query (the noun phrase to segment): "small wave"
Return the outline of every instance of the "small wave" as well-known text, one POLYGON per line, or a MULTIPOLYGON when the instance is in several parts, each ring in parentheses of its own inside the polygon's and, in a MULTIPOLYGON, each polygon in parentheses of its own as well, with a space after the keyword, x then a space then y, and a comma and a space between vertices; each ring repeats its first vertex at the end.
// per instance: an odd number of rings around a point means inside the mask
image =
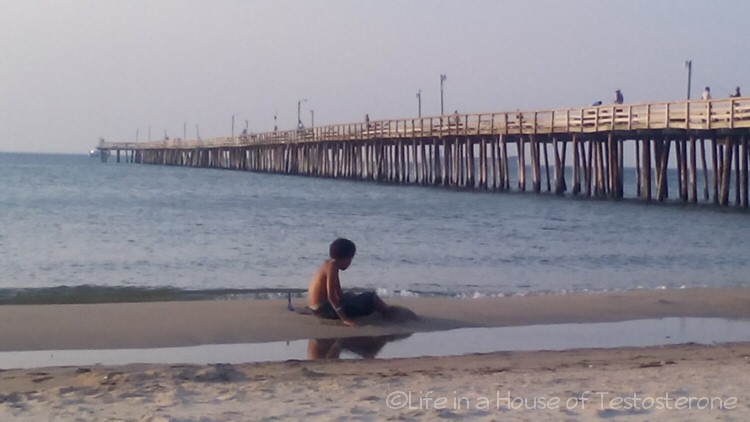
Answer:
MULTIPOLYGON (((140 302, 189 301, 216 300, 285 300, 289 297, 296 299, 308 297, 306 289, 290 288, 267 288, 245 289, 228 288, 206 289, 182 289, 174 287, 152 287, 80 285, 78 286, 60 286, 45 288, 0 288, 0 305, 70 304, 122 303, 140 302)), ((627 291, 638 290, 654 290, 685 289, 691 287, 686 285, 672 286, 646 287, 640 286, 622 289, 553 289, 494 292, 485 292, 474 289, 450 292, 438 291, 376 288, 376 293, 383 298, 424 297, 438 297, 464 299, 469 298, 473 299, 498 297, 560 295, 627 291)), ((347 289, 356 293, 371 290, 365 288, 347 289)))
POLYGON ((21 304, 79 304, 135 302, 180 301, 215 300, 262 299, 282 299, 290 295, 294 298, 303 297, 307 292, 302 289, 265 288, 259 289, 210 289, 190 290, 171 287, 100 286, 94 285, 80 285, 78 286, 58 286, 46 288, 8 288, 0 289, 0 305, 21 304))

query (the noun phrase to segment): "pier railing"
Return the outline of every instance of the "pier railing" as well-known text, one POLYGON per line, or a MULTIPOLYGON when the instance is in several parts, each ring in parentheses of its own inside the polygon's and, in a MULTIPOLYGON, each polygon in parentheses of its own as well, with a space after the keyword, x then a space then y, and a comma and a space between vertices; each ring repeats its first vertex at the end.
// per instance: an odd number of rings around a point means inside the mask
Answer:
POLYGON ((544 111, 522 111, 490 113, 457 114, 420 118, 379 120, 359 123, 337 124, 291 130, 249 134, 232 137, 221 137, 202 139, 153 141, 147 142, 101 142, 100 150, 159 149, 183 149, 237 147, 264 144, 277 144, 363 140, 415 138, 436 138, 454 135, 467 136, 581 133, 591 134, 618 131, 664 130, 669 129, 695 131, 750 128, 750 96, 706 101, 701 100, 639 104, 618 104, 544 111))
POLYGON ((717 205, 729 205, 732 195, 737 206, 750 209, 750 97, 704 100, 641 104, 617 104, 546 111, 520 111, 497 113, 456 114, 422 118, 382 120, 206 139, 145 142, 100 142, 101 160, 106 162, 111 150, 119 163, 123 151, 127 161, 136 163, 214 168, 363 180, 391 183, 409 183, 467 189, 511 190, 514 183, 518 191, 526 191, 528 170, 531 177, 531 190, 540 193, 546 176, 546 191, 561 194, 568 191, 568 174, 572 173, 572 194, 619 200, 625 197, 624 155, 634 153, 636 196, 646 201, 669 199, 671 159, 676 163, 676 190, 682 202, 708 201, 710 196, 717 205), (635 148, 624 149, 628 142, 635 148), (702 178, 702 196, 698 188, 702 178))

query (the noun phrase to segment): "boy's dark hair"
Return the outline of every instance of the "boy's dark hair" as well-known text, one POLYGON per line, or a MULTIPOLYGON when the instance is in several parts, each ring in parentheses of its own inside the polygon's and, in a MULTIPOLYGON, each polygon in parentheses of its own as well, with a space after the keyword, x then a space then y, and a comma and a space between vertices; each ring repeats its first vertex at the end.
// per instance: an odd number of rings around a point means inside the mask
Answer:
POLYGON ((333 259, 342 259, 354 257, 356 251, 356 247, 354 243, 350 240, 343 238, 338 238, 330 244, 329 251, 329 256, 333 259))

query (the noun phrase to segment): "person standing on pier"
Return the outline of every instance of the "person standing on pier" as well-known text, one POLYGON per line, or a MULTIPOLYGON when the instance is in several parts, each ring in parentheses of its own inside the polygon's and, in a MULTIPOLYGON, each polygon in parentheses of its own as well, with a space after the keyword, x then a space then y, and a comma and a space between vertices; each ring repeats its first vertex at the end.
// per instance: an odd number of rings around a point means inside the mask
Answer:
POLYGON ((615 93, 616 93, 615 105, 616 104, 621 104, 624 102, 624 98, 620 90, 618 88, 615 93))
POLYGON ((710 87, 706 86, 703 92, 702 96, 702 100, 711 100, 711 98, 710 87))
POLYGON ((738 86, 737 86, 734 94, 730 95, 731 98, 736 98, 741 97, 740 87, 738 86))

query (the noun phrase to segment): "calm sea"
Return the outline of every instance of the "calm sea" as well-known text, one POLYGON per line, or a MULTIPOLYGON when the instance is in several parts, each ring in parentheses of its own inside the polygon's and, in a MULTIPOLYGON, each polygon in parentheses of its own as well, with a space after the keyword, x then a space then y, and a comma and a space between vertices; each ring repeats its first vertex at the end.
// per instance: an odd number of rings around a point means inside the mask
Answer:
POLYGON ((353 264, 342 276, 343 287, 375 288, 385 296, 416 295, 478 296, 714 286, 747 285, 750 263, 750 214, 711 206, 649 205, 633 200, 614 202, 524 193, 485 193, 230 171, 100 162, 87 156, 1 153, 0 162, 0 303, 115 301, 264 297, 298 295, 306 289, 310 275, 327 256, 327 245, 338 236, 352 239, 359 248, 353 264))

